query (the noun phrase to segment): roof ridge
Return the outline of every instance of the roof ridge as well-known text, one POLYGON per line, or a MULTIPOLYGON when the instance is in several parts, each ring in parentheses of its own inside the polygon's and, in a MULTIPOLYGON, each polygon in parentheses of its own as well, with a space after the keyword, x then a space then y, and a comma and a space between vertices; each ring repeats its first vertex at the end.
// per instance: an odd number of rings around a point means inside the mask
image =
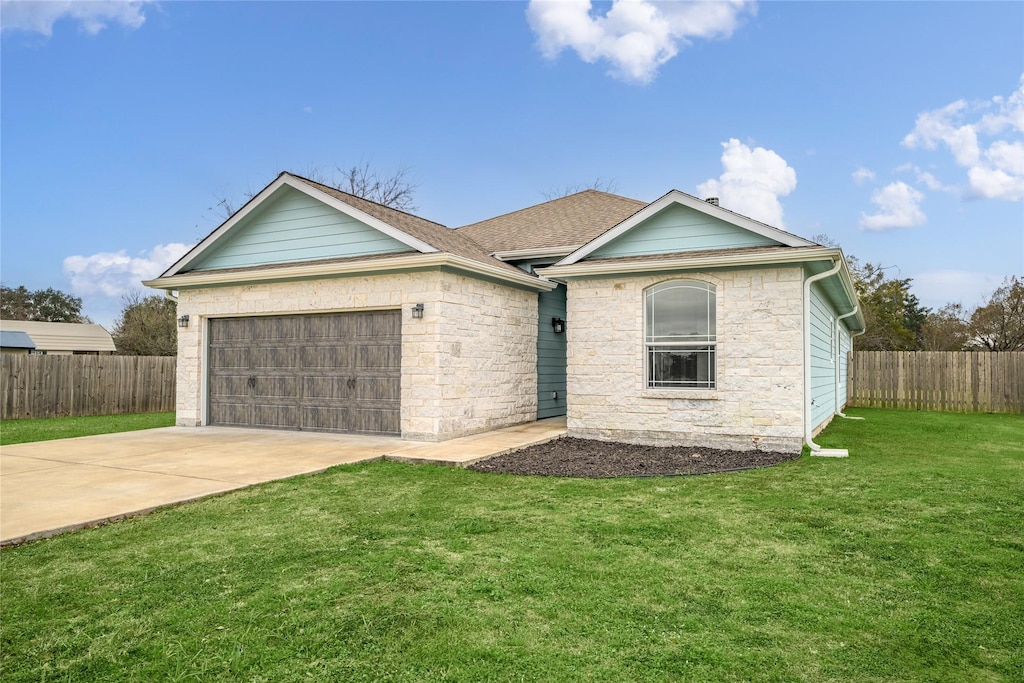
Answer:
POLYGON ((518 209, 460 226, 454 229, 459 232, 462 229, 516 214, 538 208, 543 206, 591 192, 618 199, 625 200, 636 203, 642 207, 648 204, 640 200, 595 189, 588 188, 581 191, 559 197, 518 209))
POLYGON ((419 215, 378 202, 340 189, 308 178, 290 171, 282 171, 280 175, 286 174, 316 187, 323 188, 366 202, 385 209, 427 222, 446 229, 451 229, 445 225, 419 215))

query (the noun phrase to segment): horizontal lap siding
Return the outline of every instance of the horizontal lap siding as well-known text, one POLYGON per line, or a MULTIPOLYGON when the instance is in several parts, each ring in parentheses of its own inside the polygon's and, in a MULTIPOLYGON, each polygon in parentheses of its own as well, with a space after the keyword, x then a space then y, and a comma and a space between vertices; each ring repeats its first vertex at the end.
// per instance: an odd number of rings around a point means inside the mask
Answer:
POLYGON ((291 188, 283 188, 256 213, 243 219, 232 231, 221 239, 218 246, 195 266, 196 270, 263 265, 271 263, 290 262, 413 251, 410 247, 370 226, 291 188))
POLYGON ((811 297, 811 373, 812 425, 816 427, 830 418, 836 411, 835 401, 836 375, 834 348, 834 318, 827 303, 821 295, 816 286, 812 286, 811 297))
POLYGON ((538 380, 538 419, 557 416, 566 414, 566 402, 567 378, 566 355, 567 351, 566 334, 555 334, 552 324, 552 318, 566 319, 566 287, 561 283, 555 290, 539 293, 538 307, 537 374, 538 380), (553 392, 557 392, 558 398, 553 398, 553 392))

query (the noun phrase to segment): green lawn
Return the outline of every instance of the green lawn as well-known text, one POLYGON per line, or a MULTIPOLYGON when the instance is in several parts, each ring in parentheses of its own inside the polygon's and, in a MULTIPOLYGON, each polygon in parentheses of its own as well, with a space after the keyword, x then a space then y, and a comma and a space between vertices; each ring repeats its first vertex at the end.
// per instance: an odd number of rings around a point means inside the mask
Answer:
POLYGON ((140 430, 175 425, 175 412, 137 414, 12 420, 0 421, 0 445, 4 445, 109 433, 140 430))
POLYGON ((0 552, 2 603, 0 678, 6 681, 549 681, 1022 681, 1024 669, 1024 416, 921 413, 851 409, 866 421, 838 421, 819 438, 821 445, 850 448, 849 460, 802 458, 773 469, 698 477, 577 480, 488 475, 450 468, 377 462, 269 484, 88 531, 72 533, 0 552))

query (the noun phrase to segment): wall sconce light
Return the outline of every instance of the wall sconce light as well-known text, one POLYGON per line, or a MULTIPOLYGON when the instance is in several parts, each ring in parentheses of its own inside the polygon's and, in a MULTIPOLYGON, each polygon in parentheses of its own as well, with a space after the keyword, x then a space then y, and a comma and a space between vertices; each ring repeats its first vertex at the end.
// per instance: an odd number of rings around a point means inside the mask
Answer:
POLYGON ((411 309, 411 314, 412 318, 417 319, 423 318, 424 312, 424 303, 416 303, 411 309))
POLYGON ((566 328, 566 324, 564 320, 557 317, 553 317, 551 323, 555 334, 563 334, 566 328))
POLYGON ((186 314, 181 316, 177 319, 178 327, 181 328, 187 328, 189 325, 189 316, 190 315, 186 314))

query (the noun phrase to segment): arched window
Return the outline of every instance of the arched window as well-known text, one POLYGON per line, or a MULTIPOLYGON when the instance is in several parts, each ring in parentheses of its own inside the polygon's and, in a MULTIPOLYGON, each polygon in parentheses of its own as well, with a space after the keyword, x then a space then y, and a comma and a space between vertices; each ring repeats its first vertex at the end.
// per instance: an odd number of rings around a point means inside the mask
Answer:
POLYGON ((716 291, 714 285, 694 280, 674 280, 655 285, 645 290, 645 342, 647 362, 647 386, 651 388, 715 389, 716 321, 716 291))

